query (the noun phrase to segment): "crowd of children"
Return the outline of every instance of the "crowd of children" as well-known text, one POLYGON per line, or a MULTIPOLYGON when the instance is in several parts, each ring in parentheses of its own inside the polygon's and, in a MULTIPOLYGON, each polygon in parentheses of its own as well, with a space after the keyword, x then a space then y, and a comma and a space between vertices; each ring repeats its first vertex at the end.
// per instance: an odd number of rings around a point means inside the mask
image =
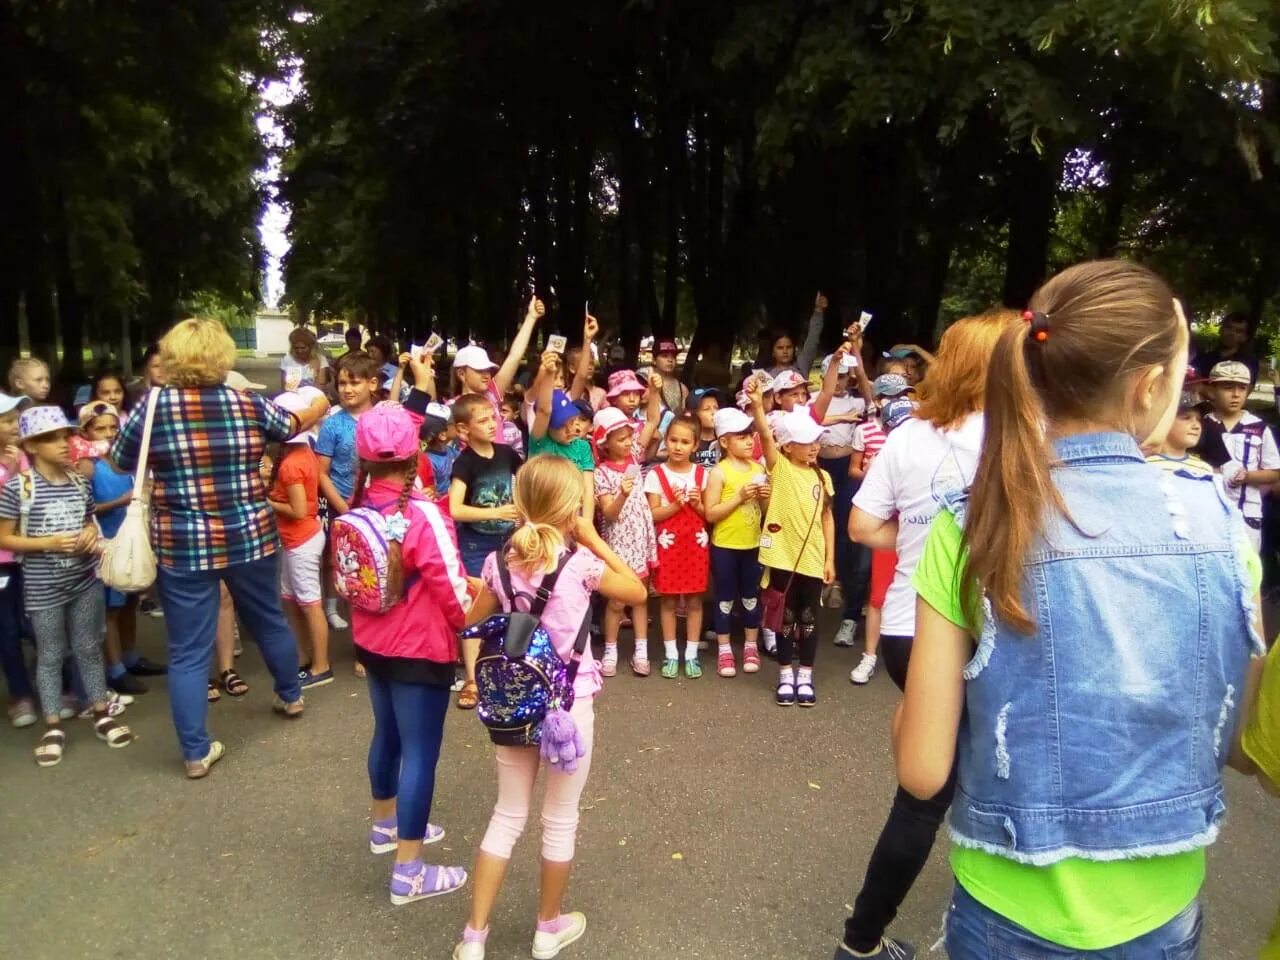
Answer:
MULTIPOLYGON (((807 374, 826 304, 820 295, 798 369, 790 337, 773 341, 773 369, 749 372, 731 394, 678 382, 675 341, 657 341, 651 370, 616 369, 594 384, 596 320, 587 316, 580 348, 545 349, 523 391, 515 378, 545 307, 534 298, 505 363, 496 365, 482 346, 464 346, 453 361, 452 389, 440 389, 430 349, 397 354, 389 340, 348 338, 348 353, 324 364, 313 334, 295 330, 281 368, 280 408, 300 414, 311 402, 299 389, 327 387, 334 404, 317 428, 280 443, 264 458, 262 477, 281 543, 280 596, 296 637, 304 691, 333 682, 329 632, 352 626, 357 674, 368 677, 375 720, 369 762, 373 817, 370 851, 395 853, 389 896, 397 905, 456 890, 468 880, 463 868, 424 864, 420 849, 444 836, 428 819, 451 687, 461 709, 484 708, 477 678, 478 643, 456 640, 464 625, 514 606, 555 571, 541 618, 557 652, 575 664, 573 719, 580 762, 550 770, 546 786, 540 907, 533 956, 551 957, 585 932, 585 917, 560 912, 573 858, 578 802, 590 768, 594 696, 618 670, 622 630, 631 628, 630 671, 640 679, 650 674, 649 598, 657 598, 664 679, 702 677, 700 649, 714 637, 717 676, 759 673, 764 656, 777 659, 776 705, 814 707, 822 605, 841 611, 833 643, 853 647, 862 618, 864 651, 849 680, 866 685, 882 662, 909 699, 902 741, 932 799, 924 818, 935 832, 951 801, 954 778, 916 738, 928 712, 907 680, 907 659, 932 621, 915 620, 922 565, 938 579, 936 516, 962 518, 956 495, 995 482, 982 472, 986 362, 1003 326, 990 319, 981 357, 941 350, 934 380, 922 376, 936 358, 914 345, 896 347, 869 366, 859 323, 848 327, 812 390, 807 374), (384 537, 379 606, 342 602, 343 555, 329 550, 330 530, 371 511, 380 516, 384 537), (574 648, 584 615, 603 640, 602 656, 574 648), (742 628, 741 654, 732 645, 735 623, 742 628)), ((25 359, 10 371, 10 395, 0 395, 0 650, 14 726, 45 725, 34 755, 41 766, 60 762, 68 740, 62 721, 79 712, 110 747, 128 746, 134 736, 118 715, 163 667, 138 655, 135 640, 138 597, 103 588, 95 576, 96 541, 115 535, 134 487, 106 456, 132 398, 120 376, 99 376, 74 425, 48 401, 49 368, 25 359), (21 638, 30 633, 37 651, 34 685, 26 669, 21 638)), ((1280 454, 1268 425, 1244 409, 1254 374, 1240 362, 1223 361, 1201 380, 1168 366, 1181 385, 1168 430, 1142 452, 1171 477, 1214 485, 1256 551, 1261 541, 1263 493, 1280 480, 1280 454)), ((528 812, 540 760, 535 747, 497 746, 498 802, 476 859, 473 905, 455 960, 482 960, 489 916, 528 812)), ((911 947, 883 936, 894 910, 878 920, 851 918, 840 956, 911 957, 911 947)), ((929 581, 927 598, 958 630, 972 623, 973 607, 929 581)), ((995 614, 1016 624, 1019 607, 989 566, 975 573, 1001 599, 995 614)), ((961 857, 957 877, 996 877, 993 864, 961 857)), ((892 836, 898 809, 917 817, 919 804, 901 789, 884 836, 892 836)), ((248 689, 228 666, 221 681, 232 696, 248 689)), ((963 921, 1000 908, 961 901, 963 921)), ((1036 312, 1027 320, 1034 343, 1049 322, 1036 312)), ((1259 763, 1280 752, 1263 743, 1259 763)), ((927 858, 933 833, 917 844, 927 858)))

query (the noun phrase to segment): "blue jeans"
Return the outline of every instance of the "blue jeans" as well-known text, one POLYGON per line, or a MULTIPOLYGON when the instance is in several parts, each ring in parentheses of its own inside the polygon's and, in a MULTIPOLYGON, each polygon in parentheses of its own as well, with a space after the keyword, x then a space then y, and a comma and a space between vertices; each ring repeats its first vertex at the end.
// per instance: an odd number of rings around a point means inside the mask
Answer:
POLYGON ((477 577, 481 576, 483 565, 489 554, 500 550, 506 539, 500 535, 489 535, 471 532, 459 523, 457 530, 460 554, 465 571, 470 576, 477 577))
POLYGON ((1081 950, 1063 947, 1042 939, 983 906, 957 883, 946 921, 946 949, 950 960, 1197 960, 1202 929, 1202 913, 1198 899, 1165 925, 1127 943, 1103 950, 1081 950))
POLYGON ((367 675, 375 726, 368 753, 368 767, 372 797, 377 800, 396 799, 397 833, 401 839, 420 840, 424 837, 434 793, 435 775, 450 698, 449 689, 384 679, 370 670, 367 675))
POLYGON ((213 654, 219 608, 219 584, 225 582, 232 597, 237 615, 258 645, 275 683, 275 693, 287 704, 301 699, 296 640, 280 606, 278 553, 259 560, 215 570, 181 571, 160 566, 157 579, 158 597, 165 616, 169 653, 168 684, 172 717, 185 760, 202 760, 210 750, 210 738, 206 728, 208 667, 213 654))
POLYGON ((4 674, 10 700, 33 699, 33 690, 25 659, 23 645, 24 638, 30 633, 24 612, 21 566, 14 564, 0 567, 0 576, 8 577, 8 582, 0 591, 0 670, 4 674))

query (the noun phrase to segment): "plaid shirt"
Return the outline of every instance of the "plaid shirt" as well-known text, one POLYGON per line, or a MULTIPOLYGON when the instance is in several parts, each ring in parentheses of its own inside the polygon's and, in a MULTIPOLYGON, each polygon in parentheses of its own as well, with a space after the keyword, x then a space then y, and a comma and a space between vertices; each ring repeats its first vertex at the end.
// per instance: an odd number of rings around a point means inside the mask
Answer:
MULTIPOLYGON (((148 461, 154 480, 151 508, 152 537, 159 565, 182 571, 219 569, 260 559, 275 553, 278 543, 276 525, 259 469, 266 443, 286 439, 298 429, 296 417, 263 397, 239 393, 222 385, 198 387, 165 387, 159 393, 148 461)), ((145 396, 121 428, 110 453, 113 460, 122 470, 134 471, 140 449, 147 403, 145 396)))

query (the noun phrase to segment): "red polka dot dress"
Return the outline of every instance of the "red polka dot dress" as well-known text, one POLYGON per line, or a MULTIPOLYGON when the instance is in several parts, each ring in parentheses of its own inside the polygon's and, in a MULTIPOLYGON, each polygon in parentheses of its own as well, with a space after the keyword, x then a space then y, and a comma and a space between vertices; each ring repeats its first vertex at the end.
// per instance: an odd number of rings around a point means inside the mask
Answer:
MULTIPOLYGON (((708 588, 709 552, 709 534, 704 520, 686 503, 675 515, 657 525, 658 566, 654 574, 654 587, 660 595, 701 594, 708 588)), ((654 468, 646 477, 645 492, 659 495, 664 505, 680 501, 681 492, 694 488, 701 490, 705 488, 706 472, 699 464, 683 474, 673 471, 665 463, 654 468)))

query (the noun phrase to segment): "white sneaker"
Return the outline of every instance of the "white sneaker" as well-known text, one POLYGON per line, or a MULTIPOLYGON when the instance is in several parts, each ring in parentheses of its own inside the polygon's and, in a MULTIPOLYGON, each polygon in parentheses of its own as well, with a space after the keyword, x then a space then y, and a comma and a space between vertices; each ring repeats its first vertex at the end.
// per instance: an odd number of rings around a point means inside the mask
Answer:
POLYGON ((864 653, 858 665, 851 671, 850 682, 856 685, 864 685, 874 676, 878 660, 876 655, 864 653))
POLYGON ((532 948, 532 957, 536 960, 551 960, 557 956, 562 948, 575 942, 585 934, 587 923, 585 915, 579 911, 562 915, 571 922, 558 933, 535 932, 532 948))
POLYGON ((326 617, 331 629, 338 630, 344 630, 349 627, 349 623, 335 610, 327 613, 326 617))
POLYGON ((460 942, 455 947, 452 956, 454 960, 484 960, 485 956, 485 944, 477 942, 460 942))
POLYGON ((854 639, 857 627, 857 622, 850 619, 845 619, 841 623, 833 640, 834 645, 838 647, 850 647, 854 646, 855 640, 854 639))
POLYGON ((765 652, 770 656, 776 655, 777 649, 776 632, 762 626, 761 631, 761 639, 765 652))

